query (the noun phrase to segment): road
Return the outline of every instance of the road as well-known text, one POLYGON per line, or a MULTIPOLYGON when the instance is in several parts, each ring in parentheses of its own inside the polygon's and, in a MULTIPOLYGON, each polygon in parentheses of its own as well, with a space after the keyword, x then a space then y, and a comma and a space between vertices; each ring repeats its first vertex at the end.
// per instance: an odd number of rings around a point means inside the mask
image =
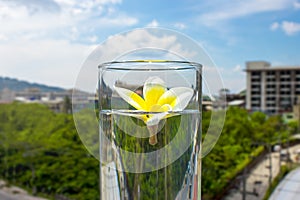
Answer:
POLYGON ((3 200, 45 200, 47 199, 36 197, 30 196, 27 194, 11 194, 11 193, 0 190, 0 199, 3 200))
MULTIPOLYGON (((271 178, 272 180, 278 175, 280 163, 279 158, 279 152, 272 152, 271 155, 271 162, 270 159, 270 154, 267 154, 261 162, 257 164, 257 166, 250 171, 244 174, 246 178, 246 185, 245 190, 241 180, 241 183, 236 190, 232 190, 230 194, 223 198, 225 200, 243 200, 243 194, 245 194, 244 199, 249 200, 261 200, 264 196, 269 186, 270 176, 270 165, 271 167, 271 178)), ((296 162, 296 151, 300 149, 300 145, 296 145, 289 148, 290 155, 293 162, 296 162)), ((281 164, 285 164, 285 161, 281 160, 281 164)), ((242 179, 244 176, 239 177, 242 179)))
POLYGON ((3 200, 18 200, 18 197, 10 195, 10 194, 3 191, 0 191, 0 199, 3 200))
POLYGON ((280 200, 284 199, 293 200, 299 200, 300 198, 300 168, 297 168, 288 174, 280 183, 276 188, 269 199, 270 200, 280 200))
POLYGON ((35 197, 28 194, 27 191, 24 190, 20 188, 14 186, 8 187, 7 187, 5 182, 1 180, 0 181, 0 200, 48 200, 44 198, 35 197))

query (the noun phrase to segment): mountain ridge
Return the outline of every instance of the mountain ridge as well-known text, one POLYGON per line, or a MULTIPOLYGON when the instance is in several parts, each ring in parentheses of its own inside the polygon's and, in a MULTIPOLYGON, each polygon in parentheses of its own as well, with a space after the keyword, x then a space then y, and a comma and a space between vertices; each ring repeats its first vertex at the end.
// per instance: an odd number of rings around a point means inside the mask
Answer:
POLYGON ((16 78, 13 78, 0 76, 0 91, 2 91, 4 89, 8 89, 16 92, 23 91, 26 89, 31 88, 37 88, 41 90, 39 91, 46 92, 62 92, 66 90, 66 89, 60 87, 45 85, 47 84, 32 83, 28 81, 20 80, 16 78))

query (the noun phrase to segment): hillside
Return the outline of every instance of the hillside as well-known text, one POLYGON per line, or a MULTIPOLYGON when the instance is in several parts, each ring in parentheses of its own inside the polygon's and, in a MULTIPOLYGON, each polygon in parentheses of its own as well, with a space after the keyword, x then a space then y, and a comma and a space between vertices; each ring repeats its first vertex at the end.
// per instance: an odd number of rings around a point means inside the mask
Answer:
POLYGON ((1 91, 5 88, 6 88, 13 91, 22 91, 28 88, 37 88, 41 90, 43 92, 61 92, 65 90, 62 88, 50 86, 45 85, 36 83, 31 83, 26 81, 15 79, 16 78, 2 77, 0 75, 0 91, 1 91))

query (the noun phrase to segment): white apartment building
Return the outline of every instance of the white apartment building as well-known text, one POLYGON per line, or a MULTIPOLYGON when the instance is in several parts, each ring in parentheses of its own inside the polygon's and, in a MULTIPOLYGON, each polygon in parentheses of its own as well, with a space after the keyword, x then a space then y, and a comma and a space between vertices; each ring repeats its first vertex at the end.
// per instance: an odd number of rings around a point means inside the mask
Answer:
POLYGON ((297 102, 297 98, 300 94, 300 66, 285 66, 271 67, 270 63, 263 61, 256 61, 252 62, 246 62, 247 84, 246 105, 246 109, 253 111, 260 111, 264 112, 268 114, 278 114, 293 111, 293 107, 297 102))

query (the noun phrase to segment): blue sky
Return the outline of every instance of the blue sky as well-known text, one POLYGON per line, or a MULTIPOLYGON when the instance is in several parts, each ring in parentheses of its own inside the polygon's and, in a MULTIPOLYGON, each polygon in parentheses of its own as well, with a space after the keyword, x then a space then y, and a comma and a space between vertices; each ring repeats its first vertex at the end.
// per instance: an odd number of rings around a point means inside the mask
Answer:
POLYGON ((246 61, 257 60, 269 61, 273 66, 284 65, 300 65, 300 0, 294 0, 164 0, 154 0, 150 1, 140 0, 88 0, 84 1, 76 0, 0 0, 0 76, 8 76, 30 81, 69 88, 73 87, 77 75, 84 61, 97 45, 106 40, 109 36, 134 29, 149 26, 167 28, 184 33, 198 42, 204 48, 214 61, 223 77, 224 85, 232 91, 237 92, 245 88, 245 75, 244 71, 246 61))

